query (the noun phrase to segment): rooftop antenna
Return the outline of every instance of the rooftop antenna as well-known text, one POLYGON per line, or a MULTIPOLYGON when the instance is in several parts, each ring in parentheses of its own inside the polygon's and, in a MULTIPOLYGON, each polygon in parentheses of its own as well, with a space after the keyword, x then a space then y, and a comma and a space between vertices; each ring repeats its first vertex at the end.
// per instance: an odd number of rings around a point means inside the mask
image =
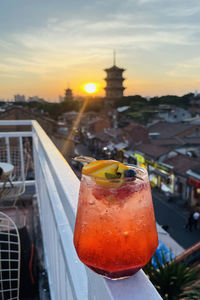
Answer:
POLYGON ((116 52, 117 51, 113 50, 113 65, 116 66, 116 52))

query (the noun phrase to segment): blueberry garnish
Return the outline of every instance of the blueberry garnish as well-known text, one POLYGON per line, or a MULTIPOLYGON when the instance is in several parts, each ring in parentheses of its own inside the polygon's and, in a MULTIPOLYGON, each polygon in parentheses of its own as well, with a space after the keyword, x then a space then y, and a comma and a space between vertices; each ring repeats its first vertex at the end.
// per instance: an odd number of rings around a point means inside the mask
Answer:
POLYGON ((127 179, 127 177, 132 177, 133 179, 136 175, 137 174, 135 170, 131 169, 126 170, 124 171, 124 175, 127 179))

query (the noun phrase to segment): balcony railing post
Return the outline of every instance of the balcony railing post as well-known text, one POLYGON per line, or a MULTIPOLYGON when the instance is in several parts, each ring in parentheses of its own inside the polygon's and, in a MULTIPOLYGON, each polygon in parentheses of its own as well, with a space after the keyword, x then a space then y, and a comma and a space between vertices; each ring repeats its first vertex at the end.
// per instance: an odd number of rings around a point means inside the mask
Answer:
POLYGON ((11 163, 10 146, 10 141, 8 136, 5 137, 6 145, 7 159, 8 163, 11 163))
POLYGON ((21 174, 23 182, 25 179, 25 173, 24 164, 24 160, 23 145, 22 138, 20 135, 19 139, 20 153, 21 170, 21 174))

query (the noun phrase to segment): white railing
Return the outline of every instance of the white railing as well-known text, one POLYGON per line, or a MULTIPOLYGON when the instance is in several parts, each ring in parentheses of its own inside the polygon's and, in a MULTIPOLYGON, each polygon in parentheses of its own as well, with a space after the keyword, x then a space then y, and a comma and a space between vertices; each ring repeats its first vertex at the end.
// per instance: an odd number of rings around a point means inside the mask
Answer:
MULTIPOLYGON (((0 126, 4 125, 31 125, 32 129, 34 160, 35 178, 41 225, 45 255, 45 260, 49 281, 51 297, 52 300, 131 300, 159 300, 161 298, 154 287, 143 272, 142 270, 135 275, 127 279, 116 281, 107 280, 96 274, 83 265, 79 260, 76 254, 73 244, 73 234, 78 197, 79 185, 79 181, 70 167, 61 154, 40 126, 36 121, 0 121, 0 126)), ((16 135, 21 134, 16 131, 16 135)))

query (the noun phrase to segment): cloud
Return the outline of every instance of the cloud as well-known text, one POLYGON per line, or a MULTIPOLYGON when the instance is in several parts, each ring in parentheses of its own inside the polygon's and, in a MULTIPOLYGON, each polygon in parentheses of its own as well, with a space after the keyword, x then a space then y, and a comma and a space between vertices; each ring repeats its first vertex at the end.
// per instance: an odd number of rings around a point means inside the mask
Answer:
POLYGON ((200 10, 200 7, 199 2, 197 6, 189 7, 188 7, 182 3, 184 5, 182 5, 178 7, 173 7, 167 8, 166 13, 167 16, 172 17, 176 17, 180 18, 194 16, 195 14, 199 14, 200 10))
POLYGON ((171 65, 171 70, 166 73, 171 77, 178 78, 192 78, 194 79, 199 77, 200 71, 200 56, 196 56, 198 57, 191 58, 178 63, 172 66, 171 65))
POLYGON ((90 20, 86 19, 60 20, 57 18, 49 18, 44 27, 27 29, 25 32, 15 33, 10 37, 10 40, 2 40, 0 44, 4 52, 1 71, 4 69, 15 72, 25 72, 34 73, 40 75, 56 72, 60 70, 67 70, 83 68, 92 61, 93 58, 103 61, 108 57, 108 53, 115 49, 120 50, 125 53, 142 50, 149 52, 156 53, 156 49, 161 49, 166 46, 190 46, 198 41, 194 37, 194 33, 198 31, 198 26, 184 23, 175 24, 150 22, 148 19, 138 22, 134 12, 128 13, 124 16, 121 12, 115 15, 109 13, 104 20, 90 20))
POLYGON ((138 0, 138 3, 142 5, 145 4, 149 4, 159 2, 163 0, 138 0))
POLYGON ((138 23, 130 22, 132 17, 131 14, 125 18, 119 14, 118 16, 110 18, 110 20, 91 22, 84 20, 56 22, 48 22, 45 27, 35 31, 21 34, 17 34, 14 36, 15 40, 23 46, 29 49, 48 50, 52 53, 59 53, 65 49, 65 51, 75 50, 76 53, 85 48, 95 47, 104 45, 108 47, 119 44, 126 45, 130 45, 130 43, 139 43, 143 48, 142 44, 153 43, 160 45, 161 43, 166 44, 187 45, 192 43, 190 36, 194 33, 197 28, 196 26, 190 26, 186 24, 175 24, 177 25, 167 24, 159 25, 146 22, 138 23))
POLYGON ((127 69, 136 74, 139 70, 141 76, 148 73, 152 75, 159 69, 160 74, 171 77, 186 76, 189 69, 188 75, 192 78, 199 76, 196 65, 199 61, 193 57, 197 57, 197 50, 200 44, 199 19, 198 14, 200 10, 199 0, 172 0, 166 1, 162 0, 128 0, 124 2, 117 0, 110 0, 102 4, 102 1, 87 1, 83 11, 79 10, 70 16, 70 5, 67 13, 58 8, 59 12, 49 14, 49 18, 31 26, 14 29, 9 34, 3 33, 0 40, 0 53, 1 57, 0 70, 1 78, 10 74, 16 77, 18 73, 26 79, 26 75, 38 77, 38 79, 56 76, 71 76, 90 70, 92 75, 97 68, 102 68, 112 61, 112 49, 117 49, 117 56, 127 69))
POLYGON ((14 44, 3 39, 0 39, 0 49, 10 50, 14 45, 14 44))

